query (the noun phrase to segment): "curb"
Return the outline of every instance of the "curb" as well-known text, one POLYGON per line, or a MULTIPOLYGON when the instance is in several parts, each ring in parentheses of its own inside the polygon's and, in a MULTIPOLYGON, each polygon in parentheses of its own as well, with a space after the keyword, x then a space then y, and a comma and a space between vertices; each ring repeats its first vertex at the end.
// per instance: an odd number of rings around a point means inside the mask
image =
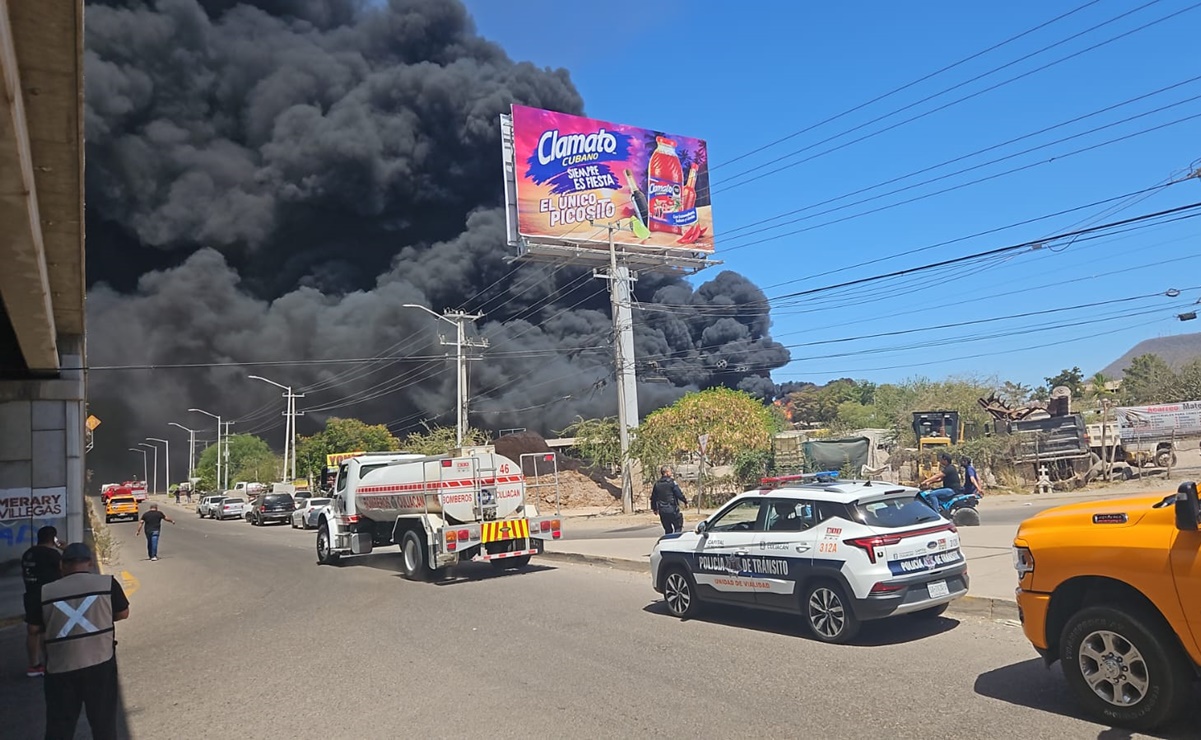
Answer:
MULTIPOLYGON (((1012 599, 981 596, 974 596, 969 594, 952 601, 947 609, 948 613, 963 616, 970 616, 996 620, 1019 621, 1018 605, 1012 599)), ((546 550, 537 557, 544 559, 593 566, 601 566, 623 571, 640 573, 649 575, 649 562, 645 562, 626 558, 616 558, 578 553, 546 550)))

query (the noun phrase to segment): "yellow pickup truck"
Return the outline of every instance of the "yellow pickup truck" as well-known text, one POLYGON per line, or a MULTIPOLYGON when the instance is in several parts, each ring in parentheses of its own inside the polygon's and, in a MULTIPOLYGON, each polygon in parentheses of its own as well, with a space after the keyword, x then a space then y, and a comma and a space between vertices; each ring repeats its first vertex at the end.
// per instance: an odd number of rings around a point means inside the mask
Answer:
POLYGON ((1184 482, 1176 492, 1062 506, 1038 514, 1021 524, 1013 544, 1014 563, 1019 579, 1017 598, 1024 633, 1049 665, 1059 659, 1074 695, 1094 714, 1112 724, 1145 731, 1173 722, 1195 701, 1195 683, 1201 670, 1201 541, 1197 484, 1184 482))
POLYGON ((106 522, 111 523, 114 519, 125 518, 133 520, 137 520, 139 515, 137 500, 132 496, 113 496, 107 501, 106 505, 105 516, 106 522))

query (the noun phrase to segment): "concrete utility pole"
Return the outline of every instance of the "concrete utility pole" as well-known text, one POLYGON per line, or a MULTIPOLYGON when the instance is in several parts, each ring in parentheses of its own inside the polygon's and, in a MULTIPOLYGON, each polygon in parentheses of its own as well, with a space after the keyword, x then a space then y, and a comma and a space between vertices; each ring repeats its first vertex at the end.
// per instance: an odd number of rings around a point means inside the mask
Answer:
POLYGON ((189 433, 189 445, 188 468, 186 478, 190 479, 193 475, 195 468, 195 435, 196 431, 174 422, 169 422, 169 425, 177 427, 189 433))
POLYGON ((223 436, 224 442, 224 447, 223 452, 219 447, 219 453, 223 458, 223 465, 224 481, 222 493, 229 489, 230 466, 230 459, 229 442, 230 432, 229 427, 235 423, 233 420, 224 422, 225 428, 223 436))
POLYGON ((171 478, 170 473, 170 459, 169 442, 167 439, 153 438, 147 438, 148 441, 157 442, 162 442, 165 446, 164 454, 165 464, 165 480, 166 484, 164 493, 169 493, 170 482, 171 478))
POLYGON ((444 346, 453 344, 456 348, 457 370, 457 422, 456 445, 461 447, 468 428, 468 379, 467 362, 479 358, 467 357, 464 352, 465 347, 484 348, 488 346, 487 340, 482 338, 467 338, 465 330, 466 323, 475 321, 482 318, 483 314, 470 314, 460 311, 446 310, 444 315, 440 315, 425 307, 417 304, 402 304, 407 307, 420 309, 431 315, 456 327, 456 339, 452 342, 447 340, 445 336, 440 336, 440 341, 444 346))
POLYGON ((610 224, 608 228, 610 263, 608 271, 597 270, 594 274, 609 281, 614 342, 614 354, 617 384, 619 433, 622 458, 622 504, 624 513, 633 513, 633 479, 632 462, 629 457, 630 431, 639 425, 632 310, 631 304, 632 282, 636 279, 627 265, 618 262, 614 239, 616 224, 610 224))
POLYGON ((215 484, 219 490, 214 493, 223 493, 221 474, 222 472, 221 450, 222 424, 222 420, 220 416, 198 408, 190 408, 189 412, 201 413, 216 419, 217 425, 217 455, 215 484))
POLYGON ((144 484, 148 478, 147 459, 147 452, 143 449, 131 447, 129 450, 140 453, 143 457, 143 478, 142 480, 144 484))
POLYGON ((287 482, 290 458, 291 480, 296 480, 296 431, 295 416, 303 415, 303 411, 298 414, 295 407, 295 398, 304 398, 304 394, 294 394, 292 388, 258 375, 251 375, 247 378, 262 381, 284 390, 283 396, 286 400, 286 408, 284 412, 286 419, 285 442, 282 468, 281 473, 282 482, 287 482))
POLYGON ((158 449, 156 445, 149 444, 146 442, 140 442, 137 444, 151 449, 154 451, 153 476, 153 482, 149 493, 156 494, 158 491, 157 483, 158 484, 157 472, 158 458, 158 449))

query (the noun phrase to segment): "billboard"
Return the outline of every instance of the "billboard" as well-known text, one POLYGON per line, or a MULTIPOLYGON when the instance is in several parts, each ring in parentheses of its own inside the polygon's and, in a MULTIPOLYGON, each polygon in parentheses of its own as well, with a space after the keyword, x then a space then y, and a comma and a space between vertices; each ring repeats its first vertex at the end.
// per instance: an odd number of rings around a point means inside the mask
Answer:
POLYGON ((612 225, 614 242, 628 248, 713 253, 714 246, 707 150, 704 140, 516 105, 511 116, 513 172, 516 183, 516 232, 523 238, 607 247, 612 225))
POLYGON ((1116 409, 1120 437, 1123 441, 1142 438, 1175 436, 1201 436, 1201 401, 1186 401, 1186 402, 1137 407, 1124 407, 1116 409))

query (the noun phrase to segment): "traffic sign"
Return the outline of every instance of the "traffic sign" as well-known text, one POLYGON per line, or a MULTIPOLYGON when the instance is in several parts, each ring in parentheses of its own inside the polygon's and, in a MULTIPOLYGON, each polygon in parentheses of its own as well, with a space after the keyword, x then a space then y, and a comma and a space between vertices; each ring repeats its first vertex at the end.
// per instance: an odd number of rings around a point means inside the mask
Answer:
POLYGON ((707 452, 707 446, 709 439, 709 434, 706 433, 698 436, 699 448, 701 453, 704 454, 707 452))
POLYGON ((85 425, 89 431, 93 431, 101 424, 101 420, 94 415, 89 415, 86 420, 85 425))

